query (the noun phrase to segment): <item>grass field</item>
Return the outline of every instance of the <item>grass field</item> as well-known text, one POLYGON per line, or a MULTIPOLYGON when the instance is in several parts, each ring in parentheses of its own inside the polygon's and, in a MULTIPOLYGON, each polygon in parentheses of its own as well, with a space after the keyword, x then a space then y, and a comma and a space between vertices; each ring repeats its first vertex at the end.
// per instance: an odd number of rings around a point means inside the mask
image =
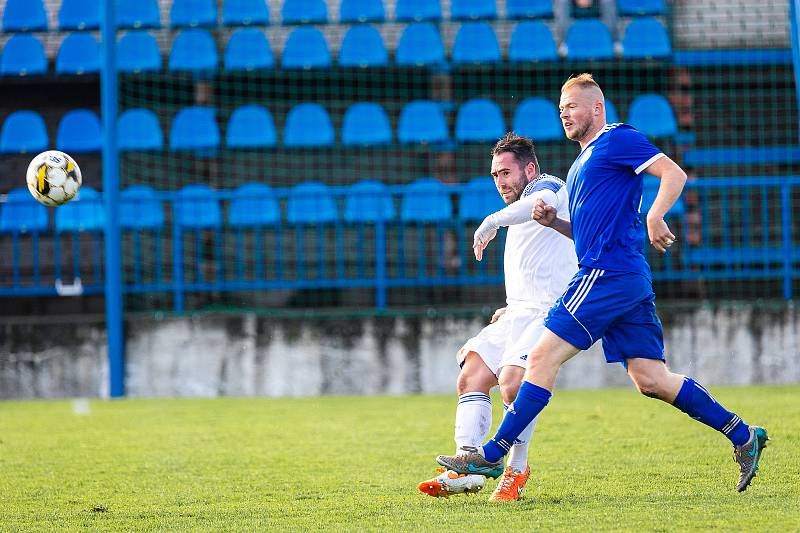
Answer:
MULTIPOLYGON (((596 530, 667 531, 705 530, 800 531, 800 386, 712 388, 719 399, 737 411, 745 420, 766 425, 772 440, 762 459, 760 474, 745 494, 733 491, 737 473, 728 442, 721 436, 668 406, 625 390, 557 392, 538 424, 531 452, 532 474, 524 500, 506 505, 485 501, 496 482, 490 481, 482 494, 438 500, 416 492, 416 483, 433 475, 435 454, 452 451, 453 396, 437 396, 282 399, 147 400, 92 401, 90 415, 74 415, 72 401, 0 402, 0 531, 100 530, 288 530, 459 531, 596 530)), ((495 408, 495 426, 501 411, 495 408)))

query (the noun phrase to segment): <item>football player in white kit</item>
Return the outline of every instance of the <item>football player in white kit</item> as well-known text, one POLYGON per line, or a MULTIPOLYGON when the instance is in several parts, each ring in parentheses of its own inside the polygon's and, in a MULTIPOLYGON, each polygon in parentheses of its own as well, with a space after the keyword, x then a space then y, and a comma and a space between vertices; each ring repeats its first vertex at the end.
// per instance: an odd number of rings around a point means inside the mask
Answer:
MULTIPOLYGON (((574 244, 561 234, 531 219, 536 201, 540 199, 556 208, 559 217, 569 218, 566 184, 559 178, 541 173, 532 141, 528 138, 509 133, 496 143, 492 151, 491 173, 498 191, 507 207, 486 217, 475 232, 473 246, 476 259, 481 261, 483 250, 494 237, 500 227, 509 226, 504 253, 504 271, 507 306, 494 312, 489 324, 457 352, 457 360, 461 368, 456 385, 458 400, 455 419, 455 440, 457 452, 482 445, 488 435, 492 418, 490 389, 499 383, 502 400, 506 406, 515 399, 525 371, 527 355, 544 330, 543 321, 549 309, 563 292, 578 268, 574 244)), ((527 463, 528 447, 536 422, 535 418, 514 443, 505 470, 497 487, 489 499, 493 501, 513 501, 518 499, 531 471, 527 463)), ((440 475, 418 484, 419 491, 437 497, 482 490, 485 477, 479 473, 466 475, 440 469, 440 475)))

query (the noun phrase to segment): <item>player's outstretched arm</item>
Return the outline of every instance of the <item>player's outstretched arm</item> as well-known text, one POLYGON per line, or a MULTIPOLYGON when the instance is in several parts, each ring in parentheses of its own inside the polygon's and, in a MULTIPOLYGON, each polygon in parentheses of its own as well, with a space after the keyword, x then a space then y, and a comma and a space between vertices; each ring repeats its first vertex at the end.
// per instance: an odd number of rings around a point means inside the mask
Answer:
POLYGON ((685 172, 673 161, 667 157, 661 157, 644 170, 660 179, 660 186, 656 197, 647 215, 648 234, 651 245, 662 253, 673 244, 676 238, 664 220, 665 215, 680 196, 687 178, 685 172))
POLYGON ((494 239, 499 228, 529 222, 531 219, 531 212, 537 196, 531 195, 519 200, 498 211, 487 216, 479 226, 475 232, 473 240, 473 248, 476 260, 480 261, 482 258, 482 253, 490 241, 494 239))
POLYGON ((535 204, 530 217, 542 225, 555 230, 570 239, 573 239, 571 222, 562 219, 557 216, 557 210, 554 206, 549 205, 539 198, 535 204))

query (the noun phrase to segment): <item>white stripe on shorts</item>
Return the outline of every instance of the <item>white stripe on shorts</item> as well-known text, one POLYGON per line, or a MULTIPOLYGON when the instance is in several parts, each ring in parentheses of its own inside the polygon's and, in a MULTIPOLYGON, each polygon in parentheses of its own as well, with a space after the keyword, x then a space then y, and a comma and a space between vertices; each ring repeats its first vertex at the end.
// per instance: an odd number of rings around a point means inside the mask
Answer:
POLYGON ((572 305, 567 306, 568 311, 574 314, 586 297, 594 284, 597 278, 604 274, 603 270, 596 269, 588 276, 590 280, 583 290, 580 296, 576 299, 572 305))

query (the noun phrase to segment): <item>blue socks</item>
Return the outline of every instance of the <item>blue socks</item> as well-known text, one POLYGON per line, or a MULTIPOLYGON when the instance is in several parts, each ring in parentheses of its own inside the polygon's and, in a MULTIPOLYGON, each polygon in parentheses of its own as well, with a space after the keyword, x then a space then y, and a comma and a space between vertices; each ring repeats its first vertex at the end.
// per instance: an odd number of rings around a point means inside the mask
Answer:
POLYGON ((486 461, 497 462, 508 453, 515 440, 548 403, 552 395, 550 391, 526 381, 523 381, 515 401, 509 405, 501 424, 493 438, 487 443, 483 445, 483 450, 486 461))
POLYGON ((746 443, 750 437, 749 427, 735 414, 727 410, 714 399, 706 389, 689 377, 685 377, 684 382, 677 396, 673 402, 674 406, 693 418, 723 433, 736 447, 746 443))

